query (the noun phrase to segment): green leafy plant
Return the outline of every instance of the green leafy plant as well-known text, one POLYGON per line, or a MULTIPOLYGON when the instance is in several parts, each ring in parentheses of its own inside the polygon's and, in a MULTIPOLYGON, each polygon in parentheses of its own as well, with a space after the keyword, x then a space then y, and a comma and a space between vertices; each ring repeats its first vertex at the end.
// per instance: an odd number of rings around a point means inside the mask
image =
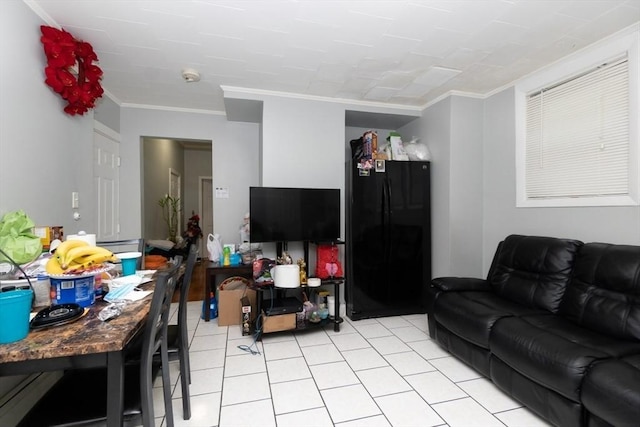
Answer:
POLYGON ((166 194, 158 202, 158 203, 162 210, 163 218, 168 228, 168 241, 177 242, 178 220, 180 209, 180 199, 177 197, 173 197, 166 194))

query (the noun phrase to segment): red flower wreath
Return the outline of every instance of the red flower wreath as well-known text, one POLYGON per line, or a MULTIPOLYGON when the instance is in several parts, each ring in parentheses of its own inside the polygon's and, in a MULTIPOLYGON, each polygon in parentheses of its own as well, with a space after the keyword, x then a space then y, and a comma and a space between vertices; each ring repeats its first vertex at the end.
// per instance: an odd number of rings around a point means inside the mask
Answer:
POLYGON ((51 87, 54 91, 62 96, 68 103, 64 110, 68 114, 73 115, 77 114, 82 115, 95 105, 95 99, 102 97, 103 91, 100 82, 103 72, 97 65, 92 62, 99 60, 90 43, 76 40, 71 34, 66 31, 43 25, 41 29, 42 35, 41 39, 48 62, 45 71, 46 78, 45 83, 51 87), (77 77, 69 70, 77 64, 77 77))

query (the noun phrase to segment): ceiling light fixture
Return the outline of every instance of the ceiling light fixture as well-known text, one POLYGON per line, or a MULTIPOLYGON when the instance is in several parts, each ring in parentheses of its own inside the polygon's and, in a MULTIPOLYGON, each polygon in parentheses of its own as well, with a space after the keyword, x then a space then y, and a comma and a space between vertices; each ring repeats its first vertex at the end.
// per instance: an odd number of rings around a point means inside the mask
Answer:
POLYGON ((200 75, 198 71, 194 69, 188 68, 182 70, 182 76, 184 80, 188 83, 197 82, 200 80, 200 75))

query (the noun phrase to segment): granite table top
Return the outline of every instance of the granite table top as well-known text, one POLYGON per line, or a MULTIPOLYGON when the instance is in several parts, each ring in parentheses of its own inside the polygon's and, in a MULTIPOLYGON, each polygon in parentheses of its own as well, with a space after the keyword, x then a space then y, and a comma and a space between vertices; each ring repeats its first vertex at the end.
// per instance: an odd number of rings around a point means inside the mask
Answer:
MULTIPOLYGON (((103 301, 98 301, 92 305, 84 316, 74 322, 38 330, 31 330, 25 339, 12 343, 0 344, 0 364, 18 362, 29 361, 121 351, 132 338, 143 326, 151 305, 152 293, 141 300, 127 303, 121 315, 106 322, 99 319, 97 314, 108 304, 103 301)), ((152 290, 155 284, 155 280, 142 286, 146 290, 152 290)))

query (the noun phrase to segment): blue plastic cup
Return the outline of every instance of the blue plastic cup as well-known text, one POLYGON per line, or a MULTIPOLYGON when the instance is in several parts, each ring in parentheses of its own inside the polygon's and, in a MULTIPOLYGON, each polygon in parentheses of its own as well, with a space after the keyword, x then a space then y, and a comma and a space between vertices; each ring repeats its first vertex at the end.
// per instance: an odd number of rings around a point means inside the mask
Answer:
POLYGON ((18 341, 27 337, 29 331, 30 313, 33 295, 33 290, 15 290, 0 293, 0 344, 10 343, 18 341))
POLYGON ((115 254, 121 260, 122 272, 123 276, 133 275, 136 273, 137 259, 141 257, 142 254, 139 252, 130 252, 126 253, 115 254))

